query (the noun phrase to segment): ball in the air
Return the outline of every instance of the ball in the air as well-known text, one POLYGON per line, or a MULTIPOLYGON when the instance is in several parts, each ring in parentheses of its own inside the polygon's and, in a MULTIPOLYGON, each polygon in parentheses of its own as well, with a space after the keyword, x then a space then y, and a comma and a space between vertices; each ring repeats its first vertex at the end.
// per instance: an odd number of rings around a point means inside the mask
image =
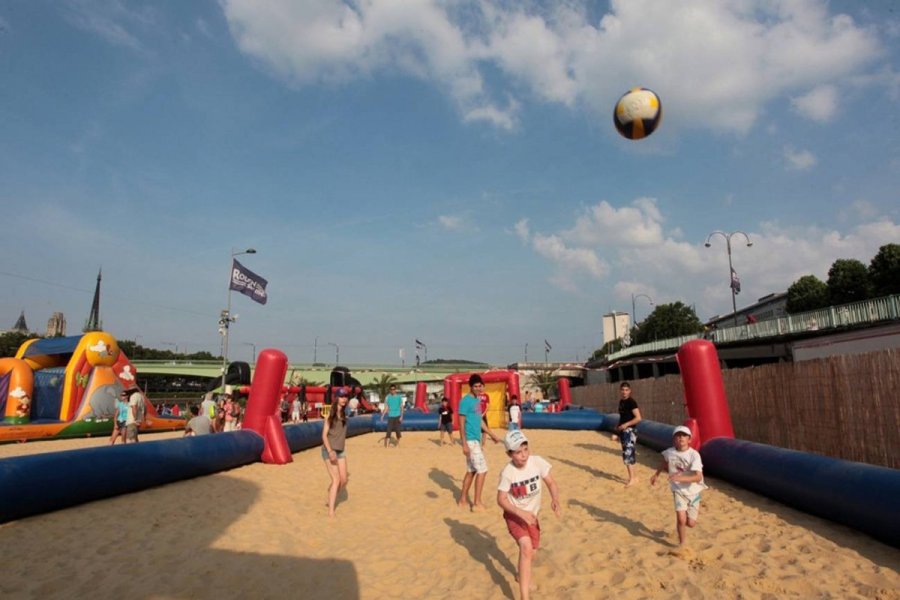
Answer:
POLYGON ((614 111, 614 123, 619 133, 626 138, 634 140, 641 139, 650 135, 658 126, 662 117, 662 109, 661 102, 656 93, 649 89, 640 87, 636 87, 628 91, 617 101, 614 111))

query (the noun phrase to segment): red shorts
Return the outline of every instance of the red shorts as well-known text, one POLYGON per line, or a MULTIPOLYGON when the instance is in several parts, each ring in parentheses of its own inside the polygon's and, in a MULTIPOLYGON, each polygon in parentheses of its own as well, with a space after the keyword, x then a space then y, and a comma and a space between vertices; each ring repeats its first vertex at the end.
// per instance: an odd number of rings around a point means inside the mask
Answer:
POLYGON ((538 521, 535 525, 529 525, 519 517, 508 512, 504 512, 504 517, 509 532, 516 541, 524 537, 530 537, 532 543, 533 549, 537 550, 540 546, 540 526, 538 521))

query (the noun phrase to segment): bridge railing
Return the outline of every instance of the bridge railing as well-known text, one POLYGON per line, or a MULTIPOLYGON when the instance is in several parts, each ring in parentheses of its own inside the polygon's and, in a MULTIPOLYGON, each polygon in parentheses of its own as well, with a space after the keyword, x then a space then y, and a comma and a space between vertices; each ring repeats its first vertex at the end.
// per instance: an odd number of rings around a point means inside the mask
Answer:
MULTIPOLYGON (((816 331, 829 330, 873 324, 900 319, 900 294, 845 304, 758 322, 719 328, 706 333, 705 337, 717 344, 722 344, 794 335, 816 331)), ((607 356, 609 362, 638 354, 663 352, 669 350, 674 351, 687 341, 705 336, 699 333, 630 346, 607 356)))

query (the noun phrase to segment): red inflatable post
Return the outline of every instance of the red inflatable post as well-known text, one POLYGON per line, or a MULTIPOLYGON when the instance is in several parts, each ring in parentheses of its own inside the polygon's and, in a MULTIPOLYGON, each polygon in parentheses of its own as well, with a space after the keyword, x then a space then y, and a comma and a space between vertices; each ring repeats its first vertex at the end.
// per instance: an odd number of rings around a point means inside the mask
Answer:
POLYGON ((718 358, 715 347, 711 341, 698 339, 687 342, 681 346, 676 356, 682 376, 689 416, 696 420, 701 440, 705 442, 717 437, 734 438, 734 432, 727 402, 718 358))
POLYGON ((416 410, 423 412, 428 412, 426 400, 427 398, 427 384, 421 381, 416 383, 414 406, 416 410))
POLYGON ((284 464, 292 462, 292 457, 279 416, 279 400, 281 395, 288 362, 285 354, 276 349, 265 349, 259 354, 242 427, 254 431, 264 438, 264 449, 260 460, 270 464, 284 464))
POLYGON ((571 404, 571 400, 570 383, 569 379, 565 377, 561 377, 558 381, 559 406, 559 410, 562 411, 571 404))

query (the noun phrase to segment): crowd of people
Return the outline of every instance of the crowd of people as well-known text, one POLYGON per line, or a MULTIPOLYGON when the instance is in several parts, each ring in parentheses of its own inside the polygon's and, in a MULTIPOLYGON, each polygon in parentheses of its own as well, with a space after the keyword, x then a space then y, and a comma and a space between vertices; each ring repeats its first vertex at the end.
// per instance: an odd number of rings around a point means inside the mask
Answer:
POLYGON ((184 435, 189 436, 204 435, 214 433, 227 432, 240 430, 243 418, 244 408, 233 396, 232 392, 227 392, 214 399, 214 394, 211 392, 206 394, 200 405, 194 405, 190 406, 191 417, 186 424, 184 435))

